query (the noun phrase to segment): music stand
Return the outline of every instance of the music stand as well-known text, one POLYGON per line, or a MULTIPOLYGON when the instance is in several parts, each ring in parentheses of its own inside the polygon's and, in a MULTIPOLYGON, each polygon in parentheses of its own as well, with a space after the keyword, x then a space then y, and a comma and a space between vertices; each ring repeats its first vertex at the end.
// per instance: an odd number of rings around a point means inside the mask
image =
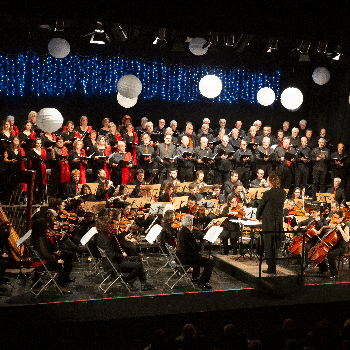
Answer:
POLYGON ((173 205, 176 211, 178 209, 183 205, 181 204, 187 203, 188 197, 189 196, 183 196, 179 197, 174 197, 173 200, 173 205))
POLYGON ((189 185, 193 182, 182 182, 184 183, 180 183, 176 185, 176 193, 181 193, 188 192, 189 190, 189 185))
POLYGON ((321 202, 329 204, 330 203, 333 201, 334 201, 334 195, 331 193, 316 193, 316 197, 318 202, 321 202))
POLYGON ((141 208, 148 204, 149 200, 148 198, 128 198, 127 201, 131 206, 133 208, 141 208))
POLYGON ((155 203, 151 204, 149 211, 149 214, 158 215, 164 215, 164 213, 163 212, 166 206, 170 204, 167 202, 157 202, 159 203, 155 203))
POLYGON ((80 243, 84 246, 88 243, 91 238, 97 233, 97 231, 96 227, 93 227, 89 229, 85 235, 81 238, 80 243))
POLYGON ((197 202, 198 205, 202 207, 205 207, 207 209, 212 209, 217 205, 218 201, 219 200, 201 200, 197 202))
POLYGON ((22 236, 16 243, 17 247, 19 248, 20 256, 20 270, 16 278, 14 279, 23 280, 27 278, 27 277, 22 271, 22 250, 25 250, 23 245, 23 249, 20 248, 21 245, 25 243, 26 240, 30 237, 32 233, 32 229, 30 229, 27 233, 22 236))

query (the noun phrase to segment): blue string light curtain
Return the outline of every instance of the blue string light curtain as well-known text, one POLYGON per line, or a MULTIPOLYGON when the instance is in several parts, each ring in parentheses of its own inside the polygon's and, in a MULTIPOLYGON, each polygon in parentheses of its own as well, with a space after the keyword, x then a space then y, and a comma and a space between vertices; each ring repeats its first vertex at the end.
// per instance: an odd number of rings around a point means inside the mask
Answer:
POLYGON ((143 89, 139 98, 149 99, 159 97, 166 101, 173 101, 190 102, 205 99, 199 92, 198 85, 201 78, 208 74, 215 74, 221 79, 223 86, 222 91, 218 97, 212 99, 213 103, 218 102, 234 103, 238 101, 245 101, 249 103, 258 103, 256 97, 258 90, 263 87, 269 87, 273 89, 277 100, 280 94, 280 72, 278 71, 268 74, 253 72, 239 68, 231 69, 204 67, 189 67, 182 65, 168 65, 164 63, 154 61, 150 63, 139 60, 123 58, 119 56, 114 58, 83 57, 76 55, 70 55, 63 59, 57 59, 50 56, 43 57, 32 54, 20 54, 16 56, 10 55, 0 55, 0 95, 15 96, 26 96, 29 92, 41 96, 63 96, 67 93, 82 93, 86 95, 104 95, 117 93, 117 82, 123 75, 132 74, 136 76, 142 81, 143 89))

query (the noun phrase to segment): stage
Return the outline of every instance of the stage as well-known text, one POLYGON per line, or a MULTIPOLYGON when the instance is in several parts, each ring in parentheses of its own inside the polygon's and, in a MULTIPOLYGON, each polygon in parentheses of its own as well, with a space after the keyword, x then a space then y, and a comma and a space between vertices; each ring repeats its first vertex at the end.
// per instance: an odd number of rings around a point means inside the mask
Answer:
MULTIPOLYGON (((210 283, 214 289, 207 291, 180 283, 172 290, 164 284, 171 273, 169 266, 156 275, 156 271, 165 263, 158 252, 144 254, 148 280, 158 288, 144 293, 140 290, 130 293, 126 292, 121 286, 113 286, 105 295, 98 287, 103 277, 90 275, 91 264, 87 263, 85 252, 75 261, 72 276, 76 280, 67 286, 74 293, 61 296, 58 292, 51 289, 42 292, 36 299, 29 290, 31 285, 30 269, 24 270, 27 280, 16 279, 17 270, 9 270, 7 274, 11 279, 11 283, 0 286, 0 304, 3 324, 2 329, 10 334, 20 332, 21 336, 13 343, 34 344, 40 334, 51 334, 56 344, 63 346, 76 341, 77 331, 84 335, 84 341, 80 339, 80 344, 101 342, 101 337, 117 328, 118 338, 125 348, 131 348, 125 337, 137 324, 139 328, 132 336, 136 343, 144 345, 148 333, 157 328, 164 328, 178 336, 184 323, 190 322, 198 324, 205 329, 211 325, 207 332, 215 334, 230 320, 239 320, 240 326, 252 328, 273 323, 276 328, 286 316, 304 320, 306 310, 314 315, 320 313, 327 315, 336 312, 341 320, 349 305, 349 274, 344 275, 335 280, 329 280, 328 275, 320 276, 315 272, 301 278, 298 274, 298 266, 290 263, 285 266, 279 266, 276 276, 262 274, 262 278, 258 277, 258 261, 256 257, 222 256, 217 250, 213 255, 215 267, 210 283), (53 330, 58 330, 63 337, 57 338, 57 333, 53 330)), ((134 285, 139 287, 138 280, 134 285)))

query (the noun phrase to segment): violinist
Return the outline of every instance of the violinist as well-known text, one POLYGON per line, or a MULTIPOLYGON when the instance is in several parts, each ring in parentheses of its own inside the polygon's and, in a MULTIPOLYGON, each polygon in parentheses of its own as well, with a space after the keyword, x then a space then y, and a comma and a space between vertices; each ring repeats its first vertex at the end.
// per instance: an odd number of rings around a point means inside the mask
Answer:
MULTIPOLYGON (((331 247, 327 255, 327 258, 330 270, 330 278, 334 278, 338 276, 338 271, 336 262, 336 258, 341 256, 349 250, 349 232, 350 222, 348 221, 344 222, 345 218, 344 212, 340 210, 335 212, 334 216, 335 220, 335 224, 327 226, 323 226, 319 233, 327 229, 335 229, 337 234, 338 240, 336 244, 331 247)), ((326 271, 326 267, 323 260, 319 265, 321 270, 321 265, 324 266, 324 269, 320 271, 326 271)))
POLYGON ((288 225, 288 230, 290 230, 294 229, 294 227, 298 225, 298 222, 294 213, 296 208, 295 203, 293 199, 287 199, 287 200, 285 204, 285 208, 283 209, 284 223, 288 225), (292 213, 294 214, 289 214, 292 213))
POLYGON ((118 152, 111 154, 108 160, 110 166, 112 170, 111 179, 114 184, 129 184, 133 179, 131 175, 131 171, 134 164, 131 153, 126 152, 126 146, 125 142, 121 141, 118 144, 118 152))
POLYGON ((120 184, 122 185, 119 185, 118 191, 114 192, 113 196, 109 201, 109 203, 112 203, 112 207, 115 208, 120 208, 125 201, 129 198, 130 198, 129 189, 127 185, 120 184))
MULTIPOLYGON (((65 250, 58 250, 52 237, 47 237, 47 232, 51 232, 57 216, 57 212, 49 208, 44 217, 34 221, 32 225, 32 241, 34 249, 39 253, 42 259, 46 261, 49 266, 58 272, 58 285, 63 294, 71 294, 70 290, 66 288, 66 284, 71 281, 70 276, 72 268, 72 263, 73 253, 65 250)), ((35 269, 34 278, 34 284, 39 278, 43 267, 39 267, 35 269)))
POLYGON ((335 223, 334 216, 335 213, 340 210, 340 206, 338 202, 336 201, 332 201, 331 203, 331 207, 329 212, 326 218, 326 219, 329 223, 333 224, 335 223))
POLYGON ((157 203, 157 199, 154 195, 153 197, 153 188, 150 186, 146 186, 142 188, 139 193, 139 198, 145 198, 148 200, 146 204, 150 204, 157 203))
POLYGON ((92 224, 93 224, 93 220, 88 219, 87 211, 85 209, 85 203, 83 199, 79 198, 75 200, 74 209, 74 210, 70 212, 70 215, 76 214, 77 220, 76 218, 74 229, 72 232, 71 240, 76 244, 79 245, 81 239, 89 229, 92 224))
MULTIPOLYGON (((151 284, 147 282, 146 275, 142 263, 139 256, 129 256, 121 247, 112 232, 110 232, 112 221, 107 215, 99 217, 96 223, 96 227, 98 231, 97 238, 97 246, 105 251, 108 257, 113 263, 117 270, 127 274, 124 278, 124 280, 128 285, 131 290, 136 290, 136 288, 133 284, 137 277, 141 283, 141 288, 143 291, 155 289, 151 284)), ((106 273, 113 273, 113 269, 108 268, 106 273)))
POLYGON ((103 200, 109 201, 110 198, 112 198, 115 188, 112 181, 108 180, 106 176, 106 173, 104 169, 99 169, 98 172, 98 186, 96 192, 96 197, 97 201, 105 201, 103 200))
POLYGON ((247 202, 246 197, 244 193, 244 190, 242 182, 240 182, 239 180, 235 182, 232 188, 233 190, 232 194, 233 193, 236 197, 238 205, 239 204, 247 205, 246 204, 247 202))
POLYGON ((233 255, 237 255, 238 251, 238 239, 241 235, 240 224, 230 221, 240 219, 245 215, 244 211, 244 207, 242 205, 238 205, 236 197, 234 194, 230 194, 227 199, 227 205, 223 209, 220 216, 223 217, 228 217, 224 222, 223 230, 220 235, 223 246, 224 251, 224 255, 228 255, 229 253, 228 239, 230 239, 232 250, 233 255))
POLYGON ((218 204, 224 204, 225 202, 225 197, 224 195, 220 193, 220 187, 218 184, 214 184, 212 187, 212 193, 211 193, 205 198, 208 200, 213 200, 213 199, 218 201, 218 204))
POLYGON ((168 202, 172 203, 173 198, 174 186, 172 182, 168 182, 165 186, 164 188, 164 192, 158 197, 158 202, 168 202))
POLYGON ((181 226, 178 222, 174 224, 175 220, 175 212, 172 210, 167 210, 164 214, 163 219, 164 219, 161 226, 162 226, 162 230, 160 234, 160 244, 161 244, 164 251, 167 251, 164 243, 166 243, 170 245, 176 247, 176 243, 177 231, 178 233, 176 226, 177 223, 179 228, 181 226))

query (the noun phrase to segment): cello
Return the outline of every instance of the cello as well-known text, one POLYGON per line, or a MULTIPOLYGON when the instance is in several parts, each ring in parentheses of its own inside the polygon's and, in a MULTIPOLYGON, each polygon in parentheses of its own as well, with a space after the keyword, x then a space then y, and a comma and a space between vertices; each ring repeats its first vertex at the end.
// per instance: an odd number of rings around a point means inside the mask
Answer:
MULTIPOLYGON (((330 250, 339 240, 339 234, 337 233, 338 229, 338 225, 335 226, 335 227, 325 234, 321 241, 311 248, 308 255, 309 259, 313 261, 317 264, 321 263, 325 258, 330 250)), ((345 227, 345 222, 340 223, 341 228, 345 227)))
MULTIPOLYGON (((288 251, 293 255, 296 256, 300 255, 302 251, 303 237, 303 233, 301 233, 296 237, 295 237, 288 247, 288 251)), ((317 231, 315 227, 315 220, 313 220, 311 224, 307 227, 305 235, 305 239, 304 244, 306 244, 311 238, 315 236, 317 231)))

